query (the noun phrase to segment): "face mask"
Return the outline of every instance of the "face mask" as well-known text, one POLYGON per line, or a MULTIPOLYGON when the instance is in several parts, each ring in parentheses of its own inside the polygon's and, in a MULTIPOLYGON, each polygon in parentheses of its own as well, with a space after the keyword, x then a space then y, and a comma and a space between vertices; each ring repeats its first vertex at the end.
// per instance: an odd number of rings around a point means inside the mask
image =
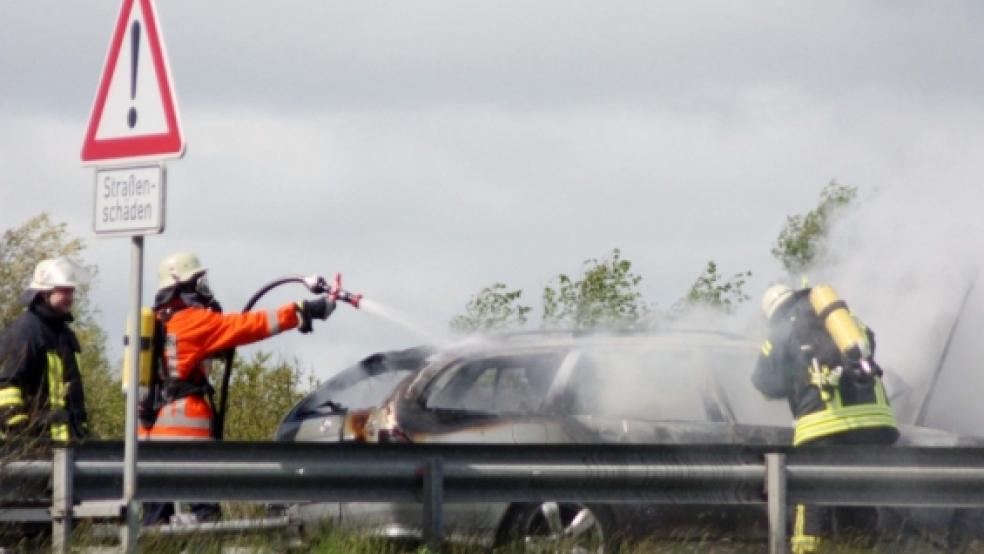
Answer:
POLYGON ((199 295, 204 299, 210 299, 214 296, 212 291, 209 285, 208 280, 206 275, 202 275, 196 280, 195 287, 195 292, 199 295))

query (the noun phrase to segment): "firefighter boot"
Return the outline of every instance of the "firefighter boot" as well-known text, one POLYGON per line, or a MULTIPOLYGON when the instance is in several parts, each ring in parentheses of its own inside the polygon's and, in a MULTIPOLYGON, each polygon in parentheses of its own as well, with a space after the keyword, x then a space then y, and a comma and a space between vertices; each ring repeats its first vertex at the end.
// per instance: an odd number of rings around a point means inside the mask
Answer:
POLYGON ((819 536, 806 533, 806 509, 805 505, 797 504, 795 512, 794 531, 790 541, 791 554, 812 554, 818 552, 821 541, 819 536))

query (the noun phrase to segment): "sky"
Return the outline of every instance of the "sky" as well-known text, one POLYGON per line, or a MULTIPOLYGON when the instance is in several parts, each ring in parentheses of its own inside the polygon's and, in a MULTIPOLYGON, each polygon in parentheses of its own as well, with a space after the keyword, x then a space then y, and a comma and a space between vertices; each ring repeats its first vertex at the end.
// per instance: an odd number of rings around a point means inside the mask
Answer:
MULTIPOLYGON (((343 306, 309 336, 289 333, 240 351, 271 350, 323 378, 374 351, 411 346, 446 333, 448 322, 480 288, 499 281, 524 291, 523 299, 538 308, 540 291, 559 273, 577 273, 585 259, 602 257, 617 246, 632 263, 647 299, 665 308, 681 297, 711 258, 725 275, 753 270, 747 289, 755 298, 784 271, 768 252, 788 214, 808 211, 828 181, 859 187, 876 220, 855 213, 850 224, 901 266, 927 268, 925 251, 948 261, 980 244, 970 240, 984 159, 984 69, 978 57, 984 49, 984 7, 978 2, 487 2, 277 2, 159 0, 157 8, 188 148, 185 157, 168 163, 166 232, 146 238, 143 297, 149 303, 156 287, 156 263, 173 250, 192 250, 208 265, 211 285, 227 309, 239 309, 259 286, 280 275, 342 272, 347 287, 408 316, 425 334, 343 306), (923 237, 918 248, 909 249, 909 237, 923 237)), ((93 233, 93 170, 80 165, 79 150, 120 3, 107 1, 68 3, 42 0, 0 3, 0 228, 14 228, 44 210, 88 242, 84 260, 100 266, 92 297, 117 357, 128 300, 130 245, 126 238, 97 238, 93 233)), ((946 305, 932 326, 945 329, 964 283, 941 283, 922 272, 933 283, 912 309, 946 305)), ((840 275, 855 299, 873 288, 899 295, 907 285, 877 286, 855 258, 840 275)), ((271 293, 262 306, 308 297, 297 286, 271 293)), ((910 345, 905 327, 881 344, 910 345)), ((892 328, 892 312, 869 314, 892 328)), ((874 311, 884 306, 871 298, 860 303, 874 311)), ((858 235, 845 232, 847 249, 858 235)))

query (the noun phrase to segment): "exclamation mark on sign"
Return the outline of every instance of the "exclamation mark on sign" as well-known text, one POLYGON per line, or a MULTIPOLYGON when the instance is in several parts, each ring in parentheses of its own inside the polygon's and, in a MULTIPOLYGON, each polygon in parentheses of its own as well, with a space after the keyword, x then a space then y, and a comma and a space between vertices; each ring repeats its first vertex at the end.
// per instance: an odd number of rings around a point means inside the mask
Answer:
MULTIPOLYGON (((140 25, 139 21, 134 21, 131 28, 131 101, 135 100, 138 65, 140 37, 140 25)), ((135 125, 137 120, 137 112, 134 106, 128 110, 127 119, 128 126, 132 129, 135 125)))

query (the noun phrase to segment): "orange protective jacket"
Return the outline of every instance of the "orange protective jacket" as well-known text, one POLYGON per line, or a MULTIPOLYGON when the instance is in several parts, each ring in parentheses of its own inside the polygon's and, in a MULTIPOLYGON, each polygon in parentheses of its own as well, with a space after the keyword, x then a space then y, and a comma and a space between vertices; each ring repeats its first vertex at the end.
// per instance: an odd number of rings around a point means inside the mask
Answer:
MULTIPOLYGON (((229 348, 255 342, 298 326, 299 322, 295 304, 289 303, 276 310, 223 314, 200 307, 187 307, 176 312, 165 322, 164 353, 166 379, 197 385, 207 385, 206 358, 229 348)), ((140 431, 143 438, 161 440, 207 440, 211 437, 210 426, 215 413, 203 394, 190 394, 170 401, 158 410, 156 421, 152 428, 140 431)))
POLYGON ((200 307, 187 307, 176 312, 165 322, 165 343, 164 354, 168 379, 196 382, 207 375, 202 374, 202 362, 208 357, 218 352, 234 347, 252 343, 298 326, 299 322, 295 303, 288 303, 275 310, 260 310, 244 313, 219 313, 200 307))

